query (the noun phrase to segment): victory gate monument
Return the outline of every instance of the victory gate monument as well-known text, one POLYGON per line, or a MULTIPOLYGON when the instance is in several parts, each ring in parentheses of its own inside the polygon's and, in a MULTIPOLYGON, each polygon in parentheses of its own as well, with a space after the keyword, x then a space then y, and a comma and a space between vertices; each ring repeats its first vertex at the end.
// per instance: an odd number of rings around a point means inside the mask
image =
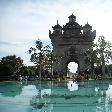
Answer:
POLYGON ((57 23, 58 24, 53 27, 53 32, 49 31, 49 36, 51 40, 53 47, 53 52, 58 54, 62 55, 62 58, 60 58, 58 63, 54 63, 53 66, 54 71, 55 71, 60 74, 67 74, 67 67, 70 62, 74 62, 78 64, 78 73, 82 73, 86 68, 85 61, 85 53, 92 45, 96 35, 96 30, 92 31, 92 26, 89 25, 88 22, 83 26, 78 24, 76 21, 76 16, 74 16, 73 14, 68 17, 69 18, 69 22, 64 25, 63 26, 63 27, 59 25, 58 20, 57 23))

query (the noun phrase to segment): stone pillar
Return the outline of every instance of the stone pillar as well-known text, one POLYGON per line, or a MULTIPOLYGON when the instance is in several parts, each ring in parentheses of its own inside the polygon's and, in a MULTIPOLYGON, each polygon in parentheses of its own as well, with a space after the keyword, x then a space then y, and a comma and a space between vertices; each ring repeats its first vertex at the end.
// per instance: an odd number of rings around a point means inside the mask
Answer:
POLYGON ((85 71, 85 61, 82 59, 80 59, 79 62, 79 73, 81 73, 85 71))
POLYGON ((56 63, 55 62, 53 66, 54 68, 53 67, 54 70, 55 71, 59 74, 66 74, 66 61, 63 57, 61 60, 60 58, 60 61, 56 63))

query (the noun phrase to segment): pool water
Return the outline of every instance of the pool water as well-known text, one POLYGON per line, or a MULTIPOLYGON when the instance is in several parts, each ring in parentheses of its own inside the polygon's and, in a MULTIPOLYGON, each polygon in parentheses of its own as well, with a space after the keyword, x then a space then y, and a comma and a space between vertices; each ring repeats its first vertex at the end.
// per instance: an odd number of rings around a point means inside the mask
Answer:
POLYGON ((48 81, 39 83, 38 81, 33 81, 35 82, 0 82, 0 112, 112 112, 112 81, 83 81, 79 82, 67 81, 58 82, 54 81, 55 82, 48 81))

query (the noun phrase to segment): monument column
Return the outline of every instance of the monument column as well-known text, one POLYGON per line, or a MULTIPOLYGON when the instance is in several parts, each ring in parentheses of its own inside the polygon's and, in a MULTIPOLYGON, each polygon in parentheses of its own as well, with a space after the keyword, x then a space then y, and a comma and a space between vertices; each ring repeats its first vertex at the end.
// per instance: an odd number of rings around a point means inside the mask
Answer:
POLYGON ((81 73, 85 71, 85 64, 84 60, 80 60, 79 63, 79 73, 81 73))
POLYGON ((56 71, 60 74, 65 74, 66 72, 66 60, 63 58, 62 58, 58 61, 60 62, 54 62, 54 67, 53 65, 54 69, 53 67, 54 71, 56 71))

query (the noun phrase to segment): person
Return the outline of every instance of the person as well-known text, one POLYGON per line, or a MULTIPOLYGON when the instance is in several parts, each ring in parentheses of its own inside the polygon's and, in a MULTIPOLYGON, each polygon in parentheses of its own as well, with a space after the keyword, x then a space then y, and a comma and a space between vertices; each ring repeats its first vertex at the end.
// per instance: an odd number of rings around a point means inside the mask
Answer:
POLYGON ((22 81, 22 77, 23 76, 19 75, 19 81, 22 81))

